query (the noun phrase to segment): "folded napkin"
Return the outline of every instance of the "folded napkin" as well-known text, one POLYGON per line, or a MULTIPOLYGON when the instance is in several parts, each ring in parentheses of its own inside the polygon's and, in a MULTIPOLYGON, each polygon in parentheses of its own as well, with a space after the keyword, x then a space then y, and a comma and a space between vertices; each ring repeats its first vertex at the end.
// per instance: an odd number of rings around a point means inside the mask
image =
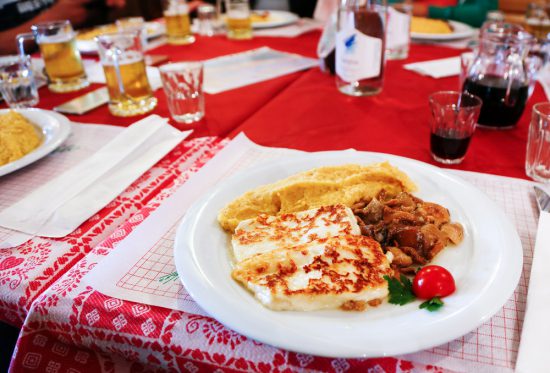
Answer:
POLYGON ((287 26, 279 27, 268 28, 264 29, 254 30, 254 36, 258 36, 279 37, 286 37, 290 38, 299 36, 303 34, 323 27, 323 23, 312 19, 302 18, 295 23, 287 26))
MULTIPOLYGON (((539 373, 548 372, 550 365, 550 354, 548 350, 550 343, 550 286, 550 272, 548 268, 550 261, 550 213, 541 211, 540 213, 528 290, 526 309, 516 367, 516 373, 539 373)), ((550 188, 545 188, 548 194, 550 188)))
POLYGON ((267 47, 260 48, 240 53, 228 55, 208 60, 204 62, 205 69, 204 76, 204 91, 210 94, 214 94, 271 79, 288 74, 313 67, 318 65, 318 60, 305 57, 300 55, 277 51, 267 47))
POLYGON ((437 79, 439 78, 448 77, 460 74, 460 56, 442 59, 427 61, 408 64, 403 66, 405 69, 416 72, 422 75, 426 75, 437 79))
POLYGON ((142 174, 184 139, 191 131, 181 132, 168 125, 168 120, 154 114, 135 123, 127 128, 87 159, 37 189, 19 201, 0 212, 0 226, 28 234, 49 237, 63 237, 70 233, 99 210, 105 206, 142 174))

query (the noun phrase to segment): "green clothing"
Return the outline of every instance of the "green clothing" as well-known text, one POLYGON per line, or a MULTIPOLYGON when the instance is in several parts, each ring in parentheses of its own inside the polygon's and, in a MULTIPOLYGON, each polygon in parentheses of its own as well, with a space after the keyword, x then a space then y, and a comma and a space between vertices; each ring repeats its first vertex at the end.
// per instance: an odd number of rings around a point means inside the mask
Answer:
POLYGON ((428 9, 429 18, 450 19, 469 24, 475 27, 480 27, 485 20, 486 16, 489 11, 498 9, 498 0, 464 0, 459 3, 459 5, 447 7, 442 7, 430 6, 428 9))

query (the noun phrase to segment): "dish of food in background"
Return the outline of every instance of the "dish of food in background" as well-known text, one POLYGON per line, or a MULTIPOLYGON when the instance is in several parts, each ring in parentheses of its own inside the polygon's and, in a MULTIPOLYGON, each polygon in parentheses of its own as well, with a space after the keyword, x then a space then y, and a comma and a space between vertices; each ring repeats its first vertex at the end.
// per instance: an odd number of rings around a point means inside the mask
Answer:
POLYGON ((299 18, 296 14, 289 12, 285 11, 269 10, 259 10, 251 12, 251 17, 252 27, 255 29, 269 28, 285 26, 296 22, 299 18))
POLYGON ((444 41, 468 38, 473 36, 475 32, 475 29, 468 25, 457 21, 447 21, 417 17, 412 17, 411 26, 411 38, 416 40, 439 41, 444 41))
POLYGON ((14 136, 23 136, 26 138, 32 137, 32 131, 29 135, 29 129, 28 125, 34 126, 39 140, 39 144, 36 144, 36 138, 32 139, 18 152, 18 156, 13 158, 6 156, 9 162, 0 166, 0 176, 10 173, 28 165, 42 158, 57 148, 67 138, 70 133, 70 123, 68 119, 60 114, 45 110, 37 109, 20 109, 12 110, 3 108, 0 112, 0 148, 0 163, 4 157, 4 152, 8 150, 12 154, 11 147, 4 142, 7 141, 11 143, 16 141, 22 144, 27 142, 20 139, 15 140, 14 136), (4 136, 2 128, 2 121, 10 120, 10 124, 15 121, 19 122, 23 121, 27 123, 17 125, 26 129, 4 136), (21 154, 23 149, 24 155, 21 154))
POLYGON ((370 357, 414 352, 450 341, 467 333, 485 321, 501 308, 513 292, 518 282, 522 266, 522 250, 519 238, 513 226, 500 209, 488 197, 466 182, 435 167, 417 161, 385 154, 349 151, 314 153, 278 160, 245 171, 222 183, 189 209, 177 230, 174 251, 177 270, 187 291, 203 309, 227 327, 256 340, 296 352, 335 357, 370 357), (455 279, 457 292, 445 299, 445 306, 436 312, 419 309, 420 299, 400 307, 386 302, 366 312, 344 312, 340 310, 321 310, 304 313, 291 311, 274 312, 264 307, 240 284, 230 280, 234 260, 230 247, 230 235, 222 229, 217 221, 218 213, 229 203, 250 190, 317 167, 347 164, 369 164, 387 161, 408 175, 418 187, 415 197, 447 207, 454 221, 461 223, 464 228, 464 236, 460 245, 448 247, 437 255, 432 262, 449 270, 455 279))
MULTIPOLYGON (((77 32, 76 43, 77 47, 80 52, 86 54, 97 54, 97 45, 94 39, 97 36, 109 33, 113 33, 117 32, 117 26, 114 24, 109 24, 95 27, 90 29, 81 30, 77 32)), ((162 36, 166 33, 166 27, 164 23, 156 22, 146 22, 147 38, 152 39, 162 36)))

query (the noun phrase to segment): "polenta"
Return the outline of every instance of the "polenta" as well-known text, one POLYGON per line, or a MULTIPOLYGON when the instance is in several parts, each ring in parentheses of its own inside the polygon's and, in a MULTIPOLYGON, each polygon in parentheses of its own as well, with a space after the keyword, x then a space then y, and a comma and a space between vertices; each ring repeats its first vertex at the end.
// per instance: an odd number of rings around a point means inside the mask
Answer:
POLYGON ((32 124, 22 115, 14 111, 10 111, 0 116, 0 166, 14 161, 24 156, 32 151, 40 145, 42 141, 42 137, 33 124, 32 124))
POLYGON ((415 190, 416 186, 407 175, 387 162, 364 166, 355 164, 321 167, 300 173, 274 183, 258 187, 242 195, 231 202, 221 210, 218 216, 219 223, 226 231, 233 232, 239 223, 243 220, 254 218, 260 214, 275 215, 307 210, 322 206, 341 204, 349 207, 359 201, 369 199, 375 196, 383 189, 390 195, 396 195, 401 192, 410 192, 415 190))
POLYGON ((449 23, 443 20, 437 19, 432 19, 421 17, 412 17, 411 22, 411 32, 425 34, 449 34, 453 33, 453 29, 449 23))

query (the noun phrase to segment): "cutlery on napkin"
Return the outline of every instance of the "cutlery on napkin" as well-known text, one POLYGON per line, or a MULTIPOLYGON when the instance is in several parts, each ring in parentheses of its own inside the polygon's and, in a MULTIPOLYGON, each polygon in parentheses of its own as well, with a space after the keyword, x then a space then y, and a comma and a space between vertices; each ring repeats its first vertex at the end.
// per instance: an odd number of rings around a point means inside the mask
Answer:
POLYGON ((456 57, 420 62, 403 65, 405 69, 424 75, 432 77, 437 79, 450 76, 459 75, 460 71, 460 56, 456 57))
POLYGON ((154 114, 135 123, 124 130, 91 156, 76 166, 68 170, 49 182, 39 187, 27 196, 0 212, 0 226, 27 234, 48 237, 63 237, 70 233, 116 197, 135 180, 184 139, 191 131, 181 132, 169 125, 167 120, 154 114))
POLYGON ((550 285, 550 230, 550 196, 542 189, 535 187, 535 192, 539 206, 540 212, 530 277, 525 315, 516 365, 516 373, 527 373, 548 372, 550 365, 550 354, 548 350, 550 343, 550 285))

